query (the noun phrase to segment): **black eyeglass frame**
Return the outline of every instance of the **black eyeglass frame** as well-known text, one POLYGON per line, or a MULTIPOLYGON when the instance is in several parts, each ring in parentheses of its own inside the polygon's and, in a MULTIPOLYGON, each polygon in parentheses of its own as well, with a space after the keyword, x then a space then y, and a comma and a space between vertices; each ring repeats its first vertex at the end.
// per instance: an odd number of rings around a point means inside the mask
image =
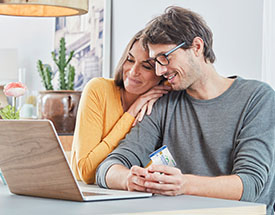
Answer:
POLYGON ((187 43, 183 42, 182 43, 178 45, 169 51, 163 54, 162 53, 158 54, 155 58, 150 58, 146 61, 154 68, 156 66, 151 64, 153 63, 150 63, 150 61, 154 61, 154 63, 156 62, 160 64, 161 66, 165 66, 169 65, 170 62, 169 61, 168 56, 173 52, 180 48, 187 43), (158 59, 160 56, 164 56, 166 58, 167 62, 166 64, 160 62, 158 59))

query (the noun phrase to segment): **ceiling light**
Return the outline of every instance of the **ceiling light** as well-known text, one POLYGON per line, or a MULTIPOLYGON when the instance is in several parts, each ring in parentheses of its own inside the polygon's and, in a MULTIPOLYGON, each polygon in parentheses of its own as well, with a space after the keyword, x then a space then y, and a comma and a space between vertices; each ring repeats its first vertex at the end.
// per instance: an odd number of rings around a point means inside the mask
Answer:
POLYGON ((88 0, 0 0, 0 15, 20 16, 43 17, 52 17, 67 16, 80 15, 84 14, 88 12, 88 0))

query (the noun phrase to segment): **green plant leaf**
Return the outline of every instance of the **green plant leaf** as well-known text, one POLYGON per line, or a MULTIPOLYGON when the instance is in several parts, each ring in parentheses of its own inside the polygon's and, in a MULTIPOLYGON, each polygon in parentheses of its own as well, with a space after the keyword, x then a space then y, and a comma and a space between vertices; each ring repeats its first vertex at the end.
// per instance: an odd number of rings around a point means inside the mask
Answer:
POLYGON ((6 106, 2 109, 0 110, 0 114, 3 119, 19 119, 20 117, 19 109, 14 115, 15 110, 14 112, 15 108, 10 105, 8 105, 6 106))
MULTIPOLYGON (((69 64, 73 57, 74 53, 74 51, 70 51, 66 57, 66 44, 65 39, 63 36, 60 40, 59 49, 58 53, 52 52, 51 53, 53 61, 54 61, 58 68, 59 78, 59 85, 58 89, 61 90, 74 90, 74 85, 75 69, 69 64)), ((51 69, 47 69, 45 65, 47 64, 42 64, 41 60, 39 60, 37 64, 38 71, 42 79, 42 81, 47 91, 48 90, 53 90, 52 82, 53 74, 51 69)))
POLYGON ((75 70, 74 66, 69 65, 68 78, 67 76, 68 84, 68 90, 74 90, 74 84, 75 70))

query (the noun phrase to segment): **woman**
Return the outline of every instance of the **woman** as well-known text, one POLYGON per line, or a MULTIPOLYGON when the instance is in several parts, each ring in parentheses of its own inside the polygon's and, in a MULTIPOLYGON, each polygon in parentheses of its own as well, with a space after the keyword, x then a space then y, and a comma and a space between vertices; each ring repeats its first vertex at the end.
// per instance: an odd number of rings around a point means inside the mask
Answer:
POLYGON ((72 168, 78 180, 80 179, 87 183, 95 183, 95 172, 97 167, 107 156, 111 152, 116 148, 120 140, 124 138, 129 131, 136 120, 140 121, 145 113, 150 114, 153 104, 157 99, 170 90, 169 86, 160 85, 162 78, 155 75, 155 71, 146 60, 149 58, 148 51, 144 49, 140 40, 142 32, 140 30, 132 39, 128 44, 119 62, 115 75, 115 80, 100 78, 94 78, 86 85, 83 91, 78 111, 73 143, 72 150, 72 157, 71 162, 72 168))

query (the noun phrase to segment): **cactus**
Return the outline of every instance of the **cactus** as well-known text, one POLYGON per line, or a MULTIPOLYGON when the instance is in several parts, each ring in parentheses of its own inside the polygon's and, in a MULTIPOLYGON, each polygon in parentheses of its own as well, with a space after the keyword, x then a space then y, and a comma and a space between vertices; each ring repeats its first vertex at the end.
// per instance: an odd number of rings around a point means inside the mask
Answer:
POLYGON ((68 90, 74 90, 74 84, 75 72, 75 68, 73 66, 69 65, 69 69, 67 78, 68 82, 68 90))
POLYGON ((38 60, 37 64, 37 68, 40 75, 42 79, 43 84, 46 90, 53 90, 53 87, 51 81, 52 83, 52 74, 51 67, 48 65, 44 65, 41 60, 38 60))
MULTIPOLYGON (((68 59, 66 59, 66 46, 65 39, 63 36, 60 40, 60 45, 59 54, 58 58, 56 52, 51 52, 53 61, 54 61, 58 68, 59 76, 59 90, 74 90, 74 86, 75 68, 71 65, 69 65, 70 61, 71 61, 74 54, 74 51, 70 51, 68 59)), ((48 90, 49 86, 48 84, 51 83, 51 79, 52 79, 51 75, 49 75, 51 72, 51 67, 50 69, 49 67, 47 72, 47 68, 45 68, 46 72, 41 72, 45 66, 42 63, 40 59, 38 62, 38 70, 42 79, 44 85, 47 90, 48 90)))

